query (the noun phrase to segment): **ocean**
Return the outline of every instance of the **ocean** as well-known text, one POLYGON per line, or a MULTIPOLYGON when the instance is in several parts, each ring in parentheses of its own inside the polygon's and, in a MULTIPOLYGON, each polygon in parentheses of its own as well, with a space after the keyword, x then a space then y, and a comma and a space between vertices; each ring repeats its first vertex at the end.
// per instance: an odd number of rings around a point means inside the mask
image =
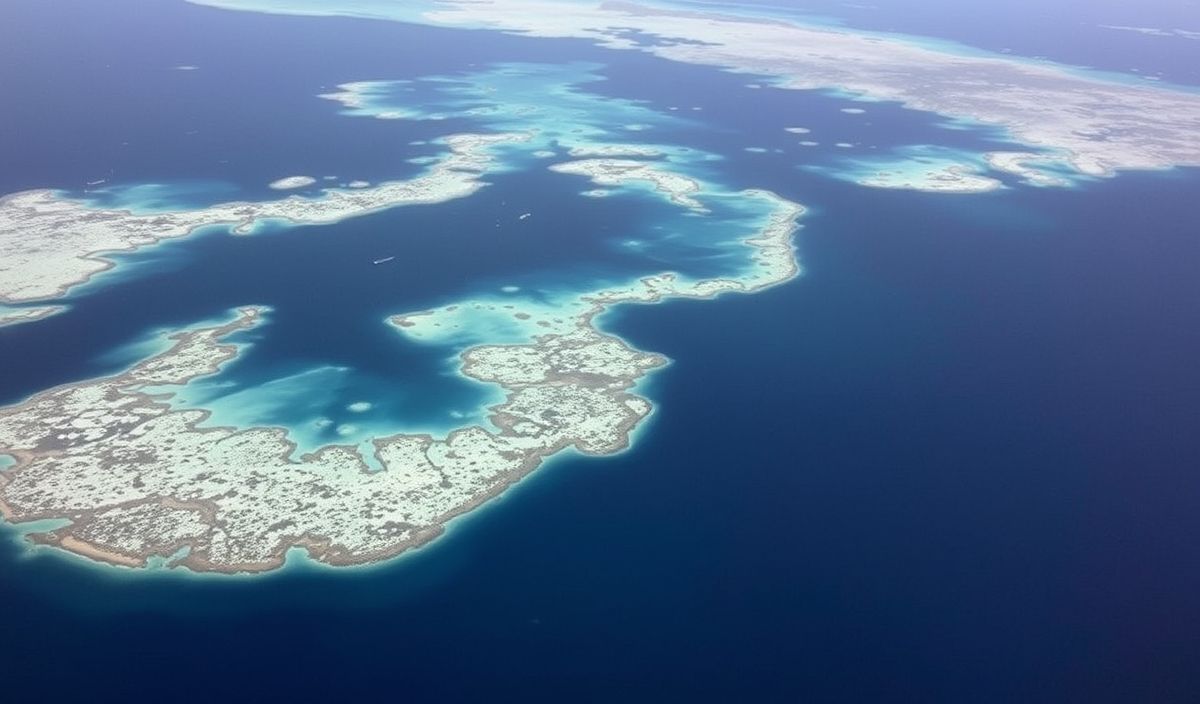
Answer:
MULTIPOLYGON (((608 458, 560 457, 414 554, 369 569, 333 570, 297 562, 259 578, 136 574, 26 548, 9 529, 0 543, 0 669, 8 696, 61 701, 330 699, 592 701, 1189 702, 1200 692, 1199 464, 1200 286, 1194 204, 1200 172, 1129 173, 1067 189, 1012 188, 973 196, 865 189, 797 166, 838 164, 838 140, 877 151, 930 140, 959 150, 991 148, 1004 138, 987 130, 946 131, 938 118, 880 103, 848 117, 840 95, 745 88, 748 78, 570 42, 357 21, 234 14, 176 3, 18 2, 0 11, 0 84, 6 88, 0 193, 47 186, 80 193, 88 180, 164 184, 171 204, 274 197, 264 184, 296 172, 383 181, 416 173, 413 142, 446 133, 445 125, 351 119, 314 95, 345 81, 466 72, 496 62, 598 62, 608 80, 588 89, 607 95, 702 108, 704 123, 680 128, 679 140, 723 157, 716 167, 732 188, 770 188, 811 208, 796 239, 802 277, 755 295, 620 308, 604 318, 606 329, 674 361, 642 387, 657 409, 628 452, 608 458), (823 145, 801 148, 789 125, 810 126, 823 145)), ((382 319, 511 284, 543 285, 643 270, 655 257, 619 244, 669 214, 653 199, 579 199, 578 185, 533 169, 488 178, 495 184, 468 199, 242 238, 212 231, 138 252, 70 297, 70 312, 0 331, 0 401, 15 402, 45 387, 121 370, 155 330, 193 324, 245 303, 272 306, 269 324, 222 379, 241 389, 321 368, 327 374, 310 394, 251 409, 257 421, 290 424, 369 399, 375 424, 435 428, 490 397, 454 373, 444 348, 405 343, 382 319), (494 227, 499 213, 533 211, 527 227, 494 227)))

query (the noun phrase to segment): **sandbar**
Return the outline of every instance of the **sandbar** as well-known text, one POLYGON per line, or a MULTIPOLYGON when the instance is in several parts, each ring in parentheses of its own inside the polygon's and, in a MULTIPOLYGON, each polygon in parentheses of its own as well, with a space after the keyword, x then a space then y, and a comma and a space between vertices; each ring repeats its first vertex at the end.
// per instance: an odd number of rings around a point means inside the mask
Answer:
POLYGON ((271 189, 278 190, 289 190, 307 187, 313 185, 318 181, 314 178, 309 176, 292 176, 279 179, 268 184, 271 189))

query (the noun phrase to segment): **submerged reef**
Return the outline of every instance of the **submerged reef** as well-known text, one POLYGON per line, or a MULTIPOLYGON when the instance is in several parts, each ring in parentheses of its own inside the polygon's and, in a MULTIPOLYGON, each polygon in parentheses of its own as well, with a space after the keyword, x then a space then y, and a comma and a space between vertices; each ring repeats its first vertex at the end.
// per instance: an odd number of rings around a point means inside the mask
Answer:
MULTIPOLYGON (((770 208, 759 230, 742 240, 752 260, 742 276, 692 281, 668 272, 581 296, 569 325, 521 344, 477 345, 461 353, 461 374, 504 389, 505 401, 490 408, 489 424, 460 427, 442 437, 402 433, 374 439, 373 458, 382 469, 372 470, 357 446, 329 445, 295 459, 286 428, 209 427, 204 409, 174 409, 165 395, 199 377, 216 373, 239 352, 226 340, 232 333, 259 325, 267 311, 254 307, 240 308, 231 322, 177 332, 169 349, 140 362, 122 374, 53 388, 0 412, 0 452, 16 460, 0 474, 0 513, 11 522, 63 519, 68 524, 29 536, 35 541, 109 564, 140 568, 159 558, 196 571, 261 572, 282 566, 290 549, 303 548, 312 558, 333 565, 367 565, 428 542, 442 533, 447 522, 497 495, 557 453, 570 448, 586 454, 611 454, 628 446, 631 431, 653 410, 650 401, 629 391, 645 374, 667 362, 664 357, 636 350, 596 327, 595 317, 612 305, 753 291, 788 280, 798 272, 791 241, 802 207, 760 190, 742 195, 770 208)), ((441 310, 395 316, 392 321, 402 332, 437 323, 441 310)))
MULTIPOLYGON (((291 427, 227 421, 215 405, 186 401, 191 383, 216 377, 242 351, 230 336, 253 327, 269 332, 269 310, 251 305, 237 309, 232 320, 177 330, 122 373, 52 388, 0 411, 0 454, 15 461, 0 473, 0 512, 9 522, 55 521, 27 531, 30 540, 105 563, 135 568, 164 564, 213 573, 261 572, 279 568, 295 548, 329 565, 363 565, 383 560, 435 539, 450 520, 486 502, 560 452, 608 455, 628 447, 633 429, 652 412, 652 403, 633 391, 646 374, 668 362, 601 330, 598 317, 612 306, 752 292, 789 280, 799 272, 791 240, 804 208, 765 190, 734 190, 706 177, 713 154, 651 140, 680 121, 637 103, 586 93, 580 86, 599 79, 590 65, 545 66, 513 64, 474 74, 428 79, 437 89, 419 104, 406 99, 403 81, 349 83, 322 97, 339 102, 350 117, 396 120, 437 120, 449 116, 470 120, 480 132, 444 137, 448 150, 418 179, 267 202, 222 204, 200 209, 143 213, 103 208, 43 190, 14 195, 0 209, 15 227, 4 243, 23 262, 21 270, 0 271, 4 294, 12 299, 50 298, 104 262, 91 253, 153 244, 204 225, 229 225, 238 234, 269 218, 291 226, 334 221, 394 205, 433 204, 469 195, 483 185, 482 174, 533 168, 578 183, 582 193, 655 200, 668 219, 649 231, 666 240, 686 235, 689 249, 703 248, 720 262, 715 275, 666 270, 652 259, 647 273, 594 282, 585 277, 551 293, 505 285, 502 302, 471 299, 388 317, 387 324, 410 341, 454 348, 460 376, 497 390, 482 413, 462 414, 459 427, 434 432, 404 432, 405 424, 373 424, 369 443, 319 445, 301 450, 291 427)), ((371 402, 355 400, 344 405, 348 413, 366 413, 371 402)))
POLYGON ((167 239, 183 237, 203 227, 223 225, 240 234, 250 233, 256 225, 272 220, 295 225, 327 224, 401 205, 432 204, 469 196, 484 185, 481 178, 495 162, 492 151, 497 145, 525 140, 526 134, 457 134, 442 139, 448 152, 423 174, 410 180, 384 183, 369 188, 329 189, 314 197, 291 196, 273 201, 224 203, 198 209, 141 213, 128 210, 105 209, 46 190, 25 191, 0 198, 0 303, 50 299, 64 295, 68 289, 113 266, 105 254, 136 249, 167 239))
MULTIPOLYGON (((381 431, 367 445, 329 444, 301 453, 288 427, 223 425, 212 409, 178 402, 191 382, 216 375, 241 352, 231 335, 252 328, 269 329, 269 310, 247 304, 228 321, 177 330, 167 345, 116 375, 59 386, 0 410, 0 457, 12 458, 0 472, 0 513, 11 522, 54 521, 27 532, 29 539, 101 562, 129 567, 166 565, 225 574, 278 569, 296 548, 329 565, 363 565, 389 558, 435 539, 452 519, 473 510, 565 450, 600 456, 621 451, 654 406, 635 392, 640 381, 668 361, 602 330, 602 314, 614 306, 753 292, 787 281, 800 272, 791 239, 804 208, 771 192, 723 187, 712 175, 716 155, 670 143, 666 129, 691 123, 642 103, 590 94, 585 84, 603 79, 593 65, 504 64, 487 71, 411 80, 349 82, 319 96, 353 119, 471 123, 473 132, 441 137, 442 153, 412 157, 427 168, 416 179, 370 184, 364 181, 261 202, 233 202, 192 209, 142 211, 101 206, 45 189, 0 198, 0 304, 36 302, 35 308, 3 308, 2 325, 53 314, 69 288, 114 265, 105 253, 128 251, 215 225, 246 235, 268 220, 290 226, 335 222, 394 206, 442 203, 476 193, 489 174, 536 168, 578 182, 580 196, 653 198, 680 218, 669 233, 710 254, 721 274, 689 275, 665 257, 648 273, 536 294, 512 285, 502 298, 474 297, 389 316, 386 322, 408 341, 453 347, 461 376, 500 391, 503 398, 445 433, 381 431)), ((1200 95, 1049 64, 925 44, 910 38, 622 2, 564 3, 545 0, 444 0, 434 3, 371 3, 369 16, 456 27, 485 28, 530 36, 587 38, 604 46, 763 76, 753 87, 832 90, 859 100, 893 101, 965 124, 986 126, 1020 144, 976 154, 922 145, 812 168, 819 173, 870 187, 977 193, 1004 187, 1003 177, 1035 186, 1065 186, 1118 171, 1200 165, 1200 95), (630 27, 650 42, 631 40, 630 27)), ((248 0, 196 0, 229 8, 308 14, 362 14, 355 4, 248 0)), ((313 177, 291 176, 269 184, 278 190, 318 188, 313 177)), ((366 413, 370 402, 354 401, 346 410, 366 413)), ((809 127, 785 127, 793 135, 809 135, 809 127)))
POLYGON ((660 357, 634 351, 616 339, 585 328, 570 336, 548 336, 529 346, 476 349, 464 357, 464 373, 482 381, 502 384, 509 396, 492 410, 493 431, 479 426, 461 428, 438 440, 428 435, 395 435, 374 440, 374 455, 384 470, 371 472, 357 448, 331 445, 292 461, 293 446, 283 428, 201 428, 207 414, 200 410, 176 410, 144 390, 179 385, 214 371, 236 354, 236 347, 220 342, 228 334, 256 323, 262 311, 246 307, 231 324, 179 333, 173 347, 117 376, 54 389, 0 413, 0 446, 18 461, 0 477, 0 510, 9 521, 69 518, 70 525, 33 538, 81 555, 124 566, 145 565, 150 557, 179 555, 178 563, 195 570, 260 571, 279 567, 291 547, 304 547, 315 558, 336 565, 362 564, 388 557, 438 536, 446 521, 497 494, 552 455, 570 446, 589 454, 612 453, 626 446, 630 430, 650 411, 650 403, 625 391, 647 370, 663 363, 660 357))
MULTIPOLYGON (((487 131, 447 135, 436 141, 444 152, 430 158, 424 173, 412 179, 375 184, 355 180, 343 188, 328 188, 313 196, 293 195, 278 200, 222 203, 198 209, 155 208, 151 211, 103 207, 50 190, 25 191, 0 198, 0 304, 47 300, 65 296, 71 288, 114 266, 108 255, 138 249, 214 226, 229 227, 234 234, 247 234, 268 220, 289 225, 328 224, 394 207, 436 204, 467 197, 486 185, 487 175, 513 168, 512 163, 523 155, 553 157, 565 149, 571 156, 640 157, 687 166, 716 157, 673 145, 623 144, 626 124, 663 125, 677 122, 633 101, 598 97, 580 88, 601 78, 590 64, 544 65, 504 64, 491 71, 453 78, 435 76, 424 80, 439 90, 423 102, 415 104, 404 90, 408 81, 374 81, 343 84, 338 92, 319 96, 342 104, 346 115, 393 119, 440 120, 450 116, 473 120, 487 131)), ((685 200, 695 189, 692 180, 663 168, 609 159, 558 165, 563 172, 578 173, 584 168, 599 181, 612 169, 637 170, 621 180, 627 188, 646 183, 685 200)), ((294 176, 270 184, 276 190, 309 187, 316 183, 311 177, 294 176)))
MULTIPOLYGON (((504 31, 531 37, 568 37, 588 39, 608 48, 649 53, 661 58, 768 77, 773 88, 831 90, 868 100, 898 102, 909 108, 937 113, 956 120, 998 127, 1036 153, 1065 164, 1073 177, 1108 176, 1121 169, 1158 169, 1176 166, 1200 166, 1200 93, 1001 54, 994 54, 905 36, 807 24, 796 20, 737 14, 736 8, 723 6, 718 14, 651 2, 564 3, 556 0, 443 0, 439 2, 378 2, 365 9, 361 3, 335 0, 317 5, 301 0, 189 0, 195 3, 231 9, 286 14, 359 16, 441 26, 504 31)), ((1059 174, 1040 175, 1032 160, 1015 161, 1003 157, 992 160, 992 166, 1040 185, 1058 185, 1059 174)))
POLYGON ((1003 188, 1003 182, 983 174, 989 165, 998 171, 1017 173, 1038 185, 1067 185, 1049 182, 1049 176, 1023 165, 1022 156, 1011 153, 996 154, 986 160, 976 159, 968 153, 922 145, 901 149, 895 156, 870 158, 844 159, 838 167, 807 166, 807 170, 873 188, 912 190, 935 193, 981 193, 1003 188))

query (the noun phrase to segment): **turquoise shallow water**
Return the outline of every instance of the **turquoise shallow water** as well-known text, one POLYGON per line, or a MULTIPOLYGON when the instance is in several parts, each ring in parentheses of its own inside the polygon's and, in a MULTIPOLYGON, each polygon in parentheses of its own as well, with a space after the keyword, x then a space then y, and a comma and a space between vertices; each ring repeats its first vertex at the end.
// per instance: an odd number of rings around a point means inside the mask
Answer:
MULTIPOLYGON (((473 35, 455 55, 434 49, 460 34, 390 24, 236 15, 180 5, 47 6, 24 2, 4 10, 27 28, 2 45, 38 58, 50 87, 13 62, 0 62, 4 77, 28 96, 0 142, 22 168, 0 170, 7 191, 36 186, 71 188, 110 168, 126 183, 221 184, 167 189, 171 199, 271 198, 266 182, 295 172, 396 179, 419 168, 404 162, 447 126, 350 118, 313 96, 343 81, 467 73, 493 61, 597 63, 608 78, 590 91, 646 101, 651 109, 699 105, 703 120, 654 134, 722 157, 693 167, 728 188, 770 187, 813 208, 797 242, 805 276, 758 295, 617 309, 603 322, 635 344, 675 360, 642 387, 658 408, 631 451, 611 459, 560 458, 490 507, 452 526, 449 537, 392 564, 344 573, 297 563, 264 579, 144 576, 23 549, 15 539, 0 545, 6 688, 53 699, 124 700, 168 687, 183 700, 357 697, 748 701, 1188 701, 1199 688, 1198 607, 1196 416, 1200 246, 1191 225, 1197 173, 1130 174, 1067 191, 1018 188, 965 198, 866 190, 796 167, 838 164, 841 140, 873 153, 924 142, 973 151, 999 143, 996 134, 941 129, 938 119, 879 104, 850 117, 840 97, 743 88, 748 79, 560 42, 473 35), (809 126, 823 146, 804 148, 783 126, 809 126), (173 95, 153 120, 139 101, 173 95), (98 104, 86 122, 65 107, 98 104), (137 134, 136 148, 116 149, 121 134, 137 134), (169 65, 200 65, 181 80, 169 65), (102 46, 113 70, 91 60, 102 46), (284 111, 283 123, 251 117, 284 111)), ((681 241, 659 238, 652 229, 680 218, 654 198, 580 199, 578 184, 523 167, 466 201, 239 239, 216 230, 134 255, 71 299, 72 311, 23 328, 0 329, 1 399, 128 366, 154 330, 218 317, 235 304, 269 304, 273 312, 240 361, 212 383, 233 393, 288 378, 275 404, 230 395, 229 412, 329 439, 309 421, 435 427, 486 399, 486 391, 454 375, 450 348, 407 343, 381 322, 386 315, 514 286, 555 290, 682 261, 699 273, 719 273, 729 262, 702 246, 722 233, 688 229, 681 241), (530 212, 528 227, 495 228, 498 213, 530 212), (312 394, 287 391, 295 375, 316 375, 312 394), (368 264, 395 252, 398 267, 368 264)))

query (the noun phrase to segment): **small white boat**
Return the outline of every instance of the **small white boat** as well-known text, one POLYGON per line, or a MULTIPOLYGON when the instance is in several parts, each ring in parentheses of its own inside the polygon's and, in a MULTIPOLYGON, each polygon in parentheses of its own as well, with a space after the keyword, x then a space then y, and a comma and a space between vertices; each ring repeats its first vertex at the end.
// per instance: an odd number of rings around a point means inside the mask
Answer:
POLYGON ((524 220, 530 217, 531 217, 532 213, 528 212, 523 214, 519 215, 519 220, 524 220))
POLYGON ((97 185, 105 183, 108 179, 99 179, 101 180, 89 181, 88 181, 86 185, 91 186, 97 185))
POLYGON ((373 264, 377 265, 386 263, 391 261, 395 259, 395 255, 373 260, 373 264))

